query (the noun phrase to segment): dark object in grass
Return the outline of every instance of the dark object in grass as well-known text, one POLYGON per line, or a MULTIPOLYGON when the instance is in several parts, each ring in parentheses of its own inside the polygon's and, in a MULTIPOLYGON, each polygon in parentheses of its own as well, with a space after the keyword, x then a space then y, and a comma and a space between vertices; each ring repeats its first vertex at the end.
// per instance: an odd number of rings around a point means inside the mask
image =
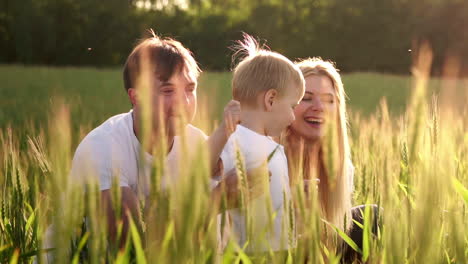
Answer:
MULTIPOLYGON (((372 220, 372 224, 371 231, 373 235, 377 236, 378 229, 379 223, 379 207, 373 203, 369 205, 362 205, 351 208, 352 212, 353 223, 351 227, 350 231, 348 235, 357 245, 361 250, 363 247, 363 229, 354 222, 355 221, 364 226, 364 212, 366 207, 370 207, 371 211, 372 220)), ((362 255, 345 243, 344 242, 343 249, 343 255, 341 263, 362 263, 362 255)))

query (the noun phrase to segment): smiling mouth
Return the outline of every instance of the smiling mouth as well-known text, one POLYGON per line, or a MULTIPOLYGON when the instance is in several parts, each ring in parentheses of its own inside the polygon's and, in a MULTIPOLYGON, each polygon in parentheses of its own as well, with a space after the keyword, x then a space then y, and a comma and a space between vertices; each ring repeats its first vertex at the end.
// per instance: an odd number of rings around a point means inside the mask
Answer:
POLYGON ((306 123, 317 126, 322 125, 324 121, 322 118, 306 118, 304 119, 306 123))

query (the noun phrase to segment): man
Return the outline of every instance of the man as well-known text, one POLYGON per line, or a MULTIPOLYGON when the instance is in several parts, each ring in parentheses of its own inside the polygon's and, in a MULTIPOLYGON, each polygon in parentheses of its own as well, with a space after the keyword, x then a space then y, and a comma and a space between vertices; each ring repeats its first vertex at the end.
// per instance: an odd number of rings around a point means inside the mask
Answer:
MULTIPOLYGON (((151 31, 152 37, 144 40, 137 45, 128 57, 123 70, 124 85, 133 108, 127 113, 113 116, 88 134, 79 145, 75 153, 72 164, 71 177, 77 181, 99 180, 102 203, 107 216, 110 239, 115 242, 117 231, 117 218, 123 217, 122 239, 126 237, 130 215, 137 224, 140 220, 138 195, 147 196, 149 192, 149 169, 148 164, 152 164, 154 150, 166 149, 166 168, 162 182, 163 186, 175 181, 178 174, 178 164, 181 141, 179 134, 184 134, 191 147, 195 148, 206 141, 210 152, 210 159, 214 172, 217 168, 219 157, 225 142, 239 121, 240 107, 238 102, 232 101, 225 107, 225 120, 209 139, 200 129, 190 125, 197 108, 197 80, 200 70, 190 52, 179 42, 172 39, 158 37, 151 31), (117 181, 120 186, 121 196, 122 216, 116 216, 111 200, 111 185, 117 181)), ((219 198, 220 188, 212 193, 219 198)))

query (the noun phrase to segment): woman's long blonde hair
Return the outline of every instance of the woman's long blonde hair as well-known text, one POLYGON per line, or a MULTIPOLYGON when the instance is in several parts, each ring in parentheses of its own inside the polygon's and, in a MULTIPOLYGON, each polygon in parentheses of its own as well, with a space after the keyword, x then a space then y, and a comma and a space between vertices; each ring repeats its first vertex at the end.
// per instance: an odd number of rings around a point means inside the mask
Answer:
MULTIPOLYGON (((351 191, 352 193, 351 173, 352 165, 350 164, 350 151, 347 132, 347 120, 344 87, 340 75, 332 62, 322 60, 321 58, 311 58, 296 62, 302 72, 304 78, 315 75, 320 76, 326 76, 332 81, 336 99, 338 112, 335 131, 329 131, 320 143, 318 162, 314 171, 310 170, 315 166, 311 162, 310 153, 304 152, 300 158, 302 162, 303 172, 310 175, 299 175, 298 177, 310 177, 312 173, 317 173, 317 178, 321 181, 318 185, 319 195, 319 199, 323 215, 327 221, 340 228, 347 231, 351 224, 351 191)), ((305 151, 308 146, 304 146, 305 151)))

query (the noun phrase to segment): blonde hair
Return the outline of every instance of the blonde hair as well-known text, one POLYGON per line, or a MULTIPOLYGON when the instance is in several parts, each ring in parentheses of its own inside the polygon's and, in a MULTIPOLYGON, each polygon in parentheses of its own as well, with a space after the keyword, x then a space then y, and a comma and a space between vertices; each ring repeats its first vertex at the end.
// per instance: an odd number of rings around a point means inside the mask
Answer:
POLYGON ((346 104, 345 100, 346 96, 340 75, 332 62, 323 60, 320 58, 310 58, 296 63, 305 78, 312 76, 323 76, 327 77, 332 81, 337 104, 338 113, 336 122, 337 132, 330 135, 337 135, 337 144, 338 146, 337 159, 333 161, 338 163, 335 171, 337 175, 334 177, 333 184, 330 184, 329 177, 324 160, 324 147, 321 143, 319 154, 319 161, 318 176, 320 180, 319 189, 319 195, 320 201, 325 218, 336 226, 348 230, 351 224, 351 198, 352 188, 350 166, 350 151, 347 132, 347 127, 346 104))
POLYGON ((271 89, 275 89, 280 97, 291 92, 289 85, 293 84, 299 100, 304 92, 304 79, 298 67, 287 58, 280 54, 269 50, 264 47, 260 47, 257 41, 249 35, 244 33, 242 41, 238 41, 236 46, 232 49, 236 50, 234 57, 238 55, 245 55, 234 69, 232 84, 232 89, 233 99, 237 100, 245 105, 255 106, 257 97, 259 93, 267 91, 271 89))

